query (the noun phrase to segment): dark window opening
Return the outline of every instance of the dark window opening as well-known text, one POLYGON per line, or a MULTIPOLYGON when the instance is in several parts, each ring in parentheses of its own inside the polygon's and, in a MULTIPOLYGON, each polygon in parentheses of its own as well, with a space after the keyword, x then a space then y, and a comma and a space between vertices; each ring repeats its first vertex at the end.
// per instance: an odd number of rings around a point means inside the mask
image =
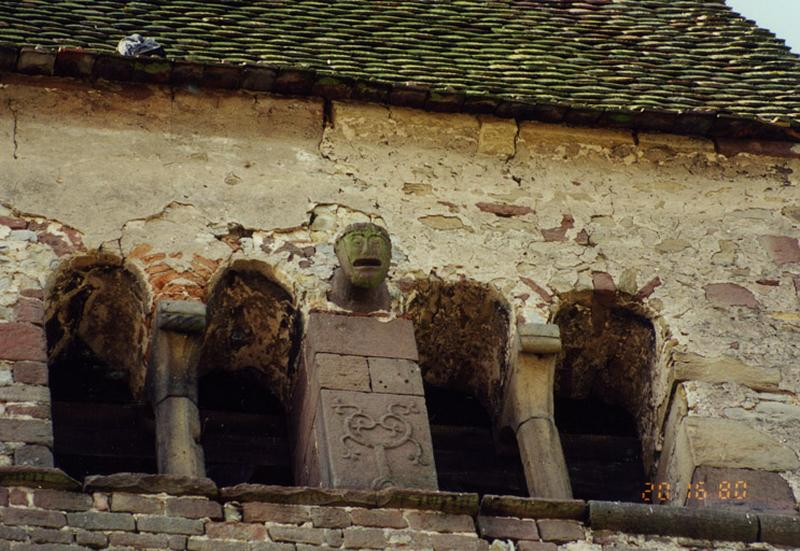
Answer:
POLYGON ((490 417, 478 400, 467 394, 425 384, 426 403, 431 427, 432 441, 440 491, 471 492, 487 494, 528 496, 527 487, 516 441, 512 433, 494 435, 490 417))
POLYGON ((595 398, 576 400, 556 398, 555 403, 555 417, 568 469, 574 497, 579 499, 590 500, 638 501, 645 482, 645 474, 635 420, 624 408, 607 404, 595 398))
POLYGON ((286 415, 280 401, 269 391, 260 372, 249 368, 233 371, 214 371, 200 378, 199 385, 199 403, 202 438, 207 475, 220 486, 229 486, 244 482, 280 485, 293 485, 293 479, 291 470, 286 415))
POLYGON ((157 469, 155 453, 155 422, 150 404, 135 401, 132 397, 126 375, 98 359, 80 339, 75 339, 51 364, 49 370, 54 438, 54 464, 79 481, 88 475, 109 474, 120 472, 138 472, 155 473, 157 469))

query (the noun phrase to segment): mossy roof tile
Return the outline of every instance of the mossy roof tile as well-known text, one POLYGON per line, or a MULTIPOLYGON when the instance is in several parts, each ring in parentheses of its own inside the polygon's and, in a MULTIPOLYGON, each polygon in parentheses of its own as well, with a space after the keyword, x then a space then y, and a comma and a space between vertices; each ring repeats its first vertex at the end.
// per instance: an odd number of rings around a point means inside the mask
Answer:
POLYGON ((730 10, 722 0, 444 0, 433 3, 428 0, 219 0, 207 2, 196 0, 0 0, 0 42, 20 46, 76 46, 111 54, 122 36, 138 31, 161 42, 170 57, 180 60, 269 65, 281 69, 311 69, 358 82, 418 83, 430 89, 465 95, 492 93, 497 101, 516 100, 593 108, 657 109, 662 112, 721 111, 744 117, 797 123, 800 110, 800 58, 790 53, 783 41, 730 10))

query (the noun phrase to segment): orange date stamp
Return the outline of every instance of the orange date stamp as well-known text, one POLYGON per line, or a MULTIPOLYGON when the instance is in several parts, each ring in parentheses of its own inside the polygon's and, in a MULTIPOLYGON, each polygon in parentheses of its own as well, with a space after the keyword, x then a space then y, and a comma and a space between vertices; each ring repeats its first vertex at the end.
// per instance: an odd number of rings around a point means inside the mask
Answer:
POLYGON ((706 487, 705 482, 689 483, 686 489, 673 487, 669 482, 656 483, 652 482, 645 482, 641 498, 644 503, 661 503, 669 501, 678 496, 678 492, 684 495, 687 501, 693 500, 703 501, 714 497, 722 501, 743 501, 747 499, 748 493, 748 483, 743 480, 730 481, 722 480, 714 487, 706 487))

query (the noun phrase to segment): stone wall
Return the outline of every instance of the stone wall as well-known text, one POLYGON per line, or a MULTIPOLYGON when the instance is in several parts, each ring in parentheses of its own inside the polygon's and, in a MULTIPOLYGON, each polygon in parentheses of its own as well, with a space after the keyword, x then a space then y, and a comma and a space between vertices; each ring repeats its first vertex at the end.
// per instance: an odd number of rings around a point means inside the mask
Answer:
POLYGON ((85 489, 35 489, 36 484, 11 483, 6 475, 0 494, 0 549, 18 551, 51 551, 164 549, 196 551, 310 551, 320 549, 397 549, 473 551, 618 551, 655 548, 667 551, 695 549, 777 549, 767 541, 781 546, 796 543, 800 527, 795 517, 762 514, 758 516, 720 511, 708 515, 681 515, 681 508, 660 507, 662 514, 648 516, 646 505, 632 505, 639 515, 615 503, 547 500, 485 496, 480 503, 476 494, 456 494, 390 490, 378 492, 297 489, 252 485, 241 485, 219 491, 212 485, 167 477, 116 476, 88 478, 85 489))
POLYGON ((800 493, 800 372, 796 365, 800 322, 799 161, 790 149, 784 157, 718 154, 714 142, 686 137, 579 128, 390 107, 207 91, 175 90, 136 84, 86 84, 65 80, 4 75, 0 89, 0 202, 0 320, 0 399, 4 404, 0 421, 3 464, 46 463, 49 443, 43 311, 58 272, 108 255, 136 276, 146 288, 148 306, 160 298, 207 298, 229 266, 253 265, 289 292, 303 313, 315 308, 336 309, 325 297, 335 261, 332 244, 335 234, 350 222, 374 220, 390 228, 395 252, 390 289, 395 314, 402 314, 415 297, 415 282, 471 280, 494 288, 521 322, 551 321, 570 292, 607 291, 635 301, 656 327, 656 366, 648 408, 656 414, 642 438, 653 448, 644 452, 660 459, 658 477, 687 485, 698 466, 764 470, 789 483, 796 498, 800 493))

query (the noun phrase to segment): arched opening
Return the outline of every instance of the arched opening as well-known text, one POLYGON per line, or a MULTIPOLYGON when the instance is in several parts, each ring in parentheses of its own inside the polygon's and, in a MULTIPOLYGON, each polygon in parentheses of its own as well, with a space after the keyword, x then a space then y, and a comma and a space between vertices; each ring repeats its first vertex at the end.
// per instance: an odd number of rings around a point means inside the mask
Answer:
POLYGON ((296 355, 298 315, 290 294, 269 278, 260 266, 249 263, 231 267, 220 278, 208 299, 208 322, 199 364, 198 402, 207 475, 221 486, 247 482, 286 485, 293 484, 287 428, 287 403, 289 395, 290 368, 296 355))
POLYGON ((413 320, 423 378, 440 490, 511 495, 527 495, 524 473, 514 435, 501 433, 495 429, 502 383, 507 365, 507 346, 511 311, 500 295, 490 286, 468 281, 454 283, 426 280, 415 283, 410 291, 406 313, 413 320))
POLYGON ((114 257, 73 259, 56 277, 47 297, 46 326, 54 437, 54 457, 56 466, 78 479, 90 474, 108 474, 116 472, 156 472, 154 423, 152 409, 141 397, 145 373, 144 358, 146 293, 139 280, 114 257))
POLYGON ((629 501, 638 501, 651 467, 644 462, 642 457, 652 457, 652 427, 655 422, 655 412, 651 395, 656 345, 653 325, 640 306, 628 297, 618 294, 586 292, 563 297, 563 304, 554 319, 560 328, 563 350, 555 375, 555 419, 559 432, 575 498, 629 501))

